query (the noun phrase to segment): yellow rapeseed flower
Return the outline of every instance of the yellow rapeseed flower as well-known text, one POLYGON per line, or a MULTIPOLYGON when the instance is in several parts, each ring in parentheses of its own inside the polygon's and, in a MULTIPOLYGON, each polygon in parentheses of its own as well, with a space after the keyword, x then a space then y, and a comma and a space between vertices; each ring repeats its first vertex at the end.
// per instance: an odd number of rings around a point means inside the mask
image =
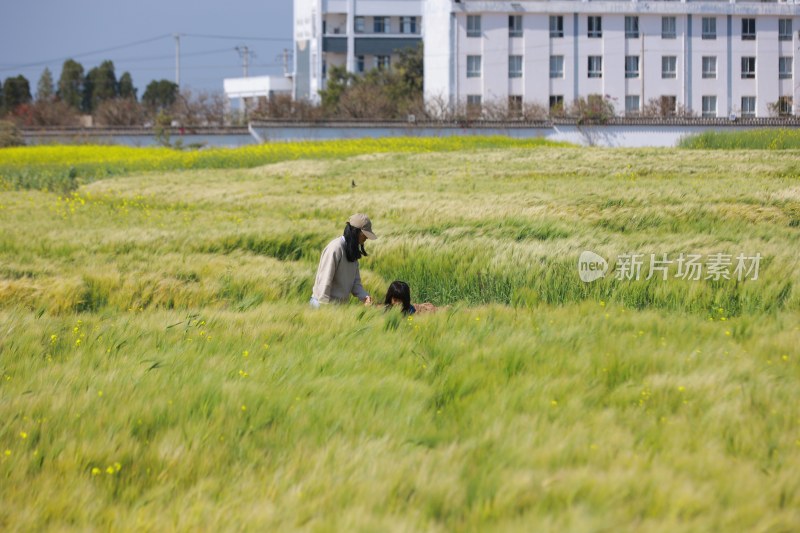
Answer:
POLYGON ((95 467, 93 468, 92 468, 91 472, 93 476, 99 475, 101 472, 101 470, 99 468, 95 467))

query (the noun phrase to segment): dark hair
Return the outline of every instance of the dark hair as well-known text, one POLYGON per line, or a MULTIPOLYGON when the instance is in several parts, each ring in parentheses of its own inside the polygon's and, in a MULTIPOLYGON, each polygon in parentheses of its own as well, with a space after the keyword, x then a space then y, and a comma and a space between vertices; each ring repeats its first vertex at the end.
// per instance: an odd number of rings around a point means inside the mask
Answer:
POLYGON ((358 260, 363 256, 368 256, 364 248, 363 244, 359 244, 359 237, 361 233, 361 229, 352 226, 347 221, 343 235, 345 239, 345 254, 348 261, 353 262, 358 260))
POLYGON ((411 310, 411 304, 410 289, 408 284, 402 281, 398 281, 396 280, 391 283, 387 291, 384 303, 387 309, 391 308, 392 304, 392 298, 402 301, 402 310, 403 314, 408 314, 411 310))

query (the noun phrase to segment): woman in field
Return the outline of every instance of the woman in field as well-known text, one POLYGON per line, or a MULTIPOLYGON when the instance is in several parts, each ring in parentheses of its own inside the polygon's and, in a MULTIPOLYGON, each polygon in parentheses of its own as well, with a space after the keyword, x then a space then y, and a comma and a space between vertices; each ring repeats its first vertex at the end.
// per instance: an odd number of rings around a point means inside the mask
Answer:
POLYGON ((436 307, 430 303, 419 303, 415 305, 411 303, 410 288, 406 282, 396 280, 391 283, 388 289, 384 303, 386 310, 387 310, 397 305, 401 306, 403 315, 412 315, 421 312, 429 312, 436 311, 436 307))
POLYGON ((376 235, 372 231, 371 220, 364 214, 359 213, 351 216, 344 229, 343 235, 331 241, 322 252, 310 301, 311 307, 318 308, 320 304, 335 303, 348 303, 351 294, 355 296, 366 305, 372 305, 372 299, 363 286, 361 282, 358 260, 363 256, 368 256, 363 246, 367 239, 377 239, 376 235))

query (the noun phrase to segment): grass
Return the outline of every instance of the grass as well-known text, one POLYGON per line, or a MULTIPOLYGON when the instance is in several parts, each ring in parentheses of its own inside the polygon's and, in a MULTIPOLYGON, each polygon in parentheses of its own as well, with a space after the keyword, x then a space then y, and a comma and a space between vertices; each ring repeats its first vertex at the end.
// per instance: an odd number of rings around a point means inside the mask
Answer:
POLYGON ((710 131, 688 136, 679 142, 679 147, 691 149, 721 149, 726 150, 743 149, 750 150, 754 149, 767 150, 795 150, 800 149, 800 130, 783 128, 775 129, 763 128, 765 129, 749 129, 741 131, 710 131))
POLYGON ((0 526, 4 530, 144 530, 653 531, 796 530, 800 525, 800 304, 797 274, 800 191, 792 153, 768 151, 607 150, 544 146, 472 147, 461 151, 456 140, 451 149, 292 158, 253 168, 134 172, 81 184, 68 194, 19 187, 0 193, 0 526), (319 252, 355 210, 369 213, 379 235, 360 265, 366 286, 378 299, 393 278, 409 281, 414 299, 449 306, 438 313, 408 318, 356 305, 310 310, 307 302, 319 252), (577 256, 587 248, 611 260, 623 253, 762 253, 758 281, 604 280, 585 285, 577 277, 577 256))
POLYGON ((358 139, 297 143, 274 143, 246 146, 235 149, 217 148, 202 150, 180 151, 162 147, 140 148, 120 146, 39 146, 11 148, 0 151, 0 188, 13 189, 39 189, 63 192, 71 192, 81 185, 101 178, 138 172, 196 169, 249 168, 280 161, 302 159, 333 159, 365 154, 386 153, 457 151, 492 148, 556 146, 561 144, 541 139, 513 139, 505 137, 488 137, 474 136, 453 139, 433 138, 358 139))

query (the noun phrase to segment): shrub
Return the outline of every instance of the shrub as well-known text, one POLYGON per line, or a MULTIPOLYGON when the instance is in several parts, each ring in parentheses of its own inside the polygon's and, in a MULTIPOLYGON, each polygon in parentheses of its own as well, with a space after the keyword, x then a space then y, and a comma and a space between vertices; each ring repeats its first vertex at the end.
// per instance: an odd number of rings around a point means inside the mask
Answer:
POLYGON ((15 146, 21 146, 25 144, 21 134, 13 122, 5 121, 0 121, 0 148, 15 146))

